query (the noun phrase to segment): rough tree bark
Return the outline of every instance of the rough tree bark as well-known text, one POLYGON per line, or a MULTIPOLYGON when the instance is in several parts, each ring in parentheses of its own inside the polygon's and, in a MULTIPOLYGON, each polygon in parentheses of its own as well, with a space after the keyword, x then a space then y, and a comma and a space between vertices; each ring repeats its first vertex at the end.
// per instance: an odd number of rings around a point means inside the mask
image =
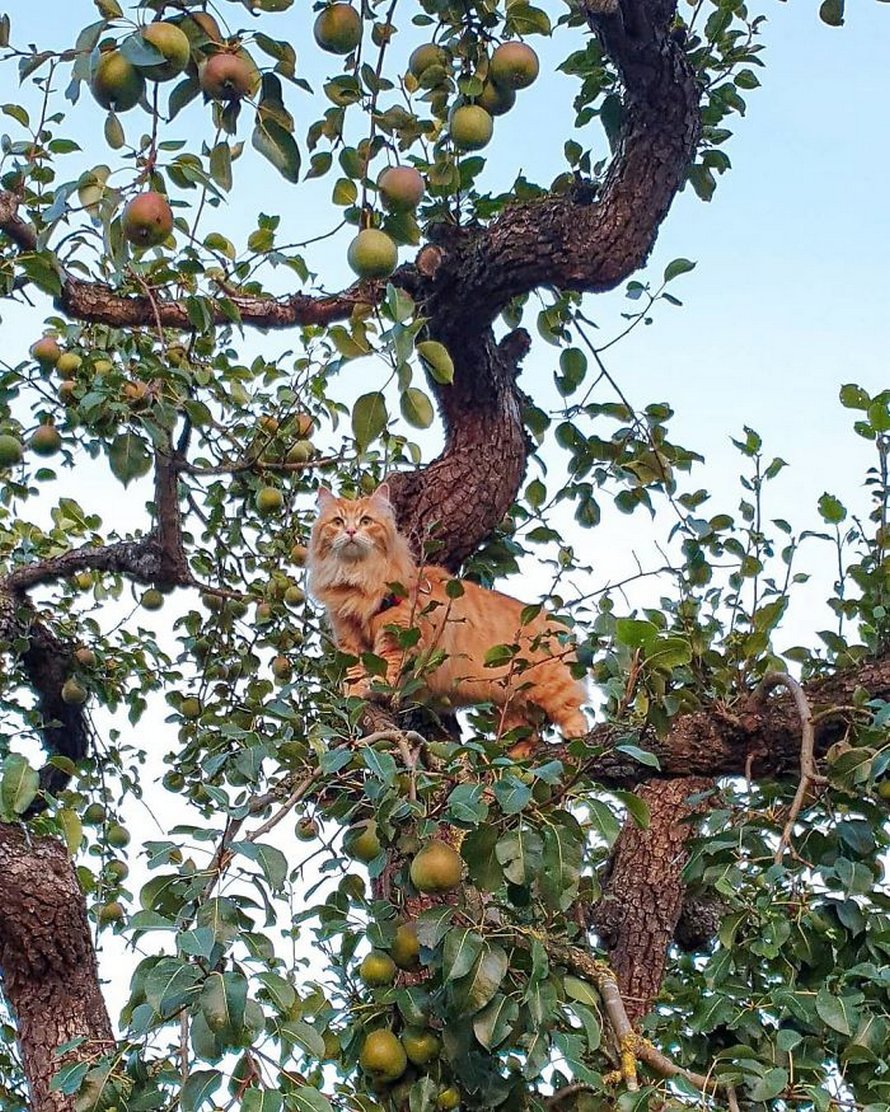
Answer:
POLYGON ((98 979, 95 955, 86 917, 86 905, 65 845, 47 836, 30 839, 21 830, 0 823, 0 968, 3 974, 3 990, 16 1019, 24 1067, 30 1087, 32 1112, 62 1112, 71 1108, 70 1099, 49 1089, 52 1077, 68 1061, 105 1053, 114 1045, 114 1038, 98 979), (74 1049, 59 1057, 57 1048, 74 1040, 83 1040, 74 1049))
POLYGON ((601 900, 593 910, 592 921, 614 970, 630 1021, 634 1024, 645 1016, 660 988, 669 944, 677 927, 683 903, 684 887, 680 876, 687 859, 686 845, 694 816, 703 810, 703 803, 694 799, 713 784, 703 777, 684 777, 668 782, 645 784, 637 792, 650 809, 650 825, 645 830, 632 821, 626 823, 614 847, 601 900))

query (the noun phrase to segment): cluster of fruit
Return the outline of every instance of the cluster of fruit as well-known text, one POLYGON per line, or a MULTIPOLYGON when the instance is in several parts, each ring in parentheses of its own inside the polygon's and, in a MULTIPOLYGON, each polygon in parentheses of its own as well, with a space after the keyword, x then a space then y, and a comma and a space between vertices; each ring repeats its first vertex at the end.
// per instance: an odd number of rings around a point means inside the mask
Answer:
MULTIPOLYGON (((398 1034, 388 1027, 376 1028, 366 1033, 359 1056, 359 1064, 374 1088, 388 1087, 399 1083, 411 1066, 423 1070, 438 1059, 441 1048, 440 1039, 433 1029, 408 1026, 398 1034)), ((399 972, 414 972, 421 964, 420 947, 415 923, 408 921, 399 924, 386 950, 372 949, 361 961, 358 972, 360 979, 367 988, 386 988, 394 983, 399 972)), ((408 872, 413 888, 423 895, 444 895, 460 886, 463 872, 463 859, 454 847, 438 838, 424 843, 411 860, 408 872)), ((351 826, 344 839, 344 849, 354 859, 370 863, 382 850, 374 820, 351 826)), ((437 1096, 438 1108, 451 1109, 459 1103, 459 1092, 448 1083, 437 1096)))
MULTIPOLYGON (((515 103, 516 91, 531 86, 540 71, 536 52, 524 42, 509 41, 497 46, 488 61, 487 72, 479 94, 468 103, 458 102, 448 116, 448 133, 455 149, 462 152, 479 150, 486 146, 493 134, 493 117, 506 113, 515 103)), ((314 39, 322 49, 335 55, 348 55, 358 47, 362 36, 362 20, 359 11, 349 3, 337 0, 321 11, 314 24, 314 39)), ((385 278, 394 272, 398 261, 397 245, 387 233, 375 228, 365 228, 355 237, 349 247, 348 260, 353 271, 362 279, 385 278)), ((384 169, 377 182, 380 198, 386 210, 396 213, 416 210, 424 194, 424 179, 414 167, 399 166, 384 169)), ((451 69, 451 58, 444 48, 433 42, 417 46, 409 58, 407 84, 430 89, 445 84, 451 69)))
POLYGON ((238 100, 255 95, 260 86, 261 76, 253 60, 240 44, 227 42, 213 17, 204 12, 191 12, 174 21, 149 22, 133 34, 134 46, 123 49, 115 42, 102 49, 90 75, 89 85, 93 96, 102 107, 118 113, 129 111, 143 98, 146 81, 158 83, 169 81, 185 73, 194 55, 197 59, 197 76, 201 91, 210 99, 222 101, 238 100), (138 57, 140 49, 142 54, 158 58, 155 62, 134 63, 130 57, 138 57))

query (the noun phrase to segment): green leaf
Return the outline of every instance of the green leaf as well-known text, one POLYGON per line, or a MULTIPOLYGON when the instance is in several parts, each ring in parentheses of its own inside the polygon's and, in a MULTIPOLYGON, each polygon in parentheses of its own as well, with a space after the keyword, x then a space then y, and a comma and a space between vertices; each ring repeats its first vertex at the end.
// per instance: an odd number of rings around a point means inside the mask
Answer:
POLYGON ((62 808, 57 812, 56 817, 61 827, 69 853, 74 856, 80 848, 83 831, 82 821, 79 814, 74 810, 67 808, 62 808))
POLYGON ((776 1067, 767 1070, 758 1080, 750 1091, 750 1100, 757 1102, 765 1102, 770 1101, 777 1097, 788 1085, 789 1077, 788 1072, 782 1068, 776 1067))
POLYGON ((493 999, 509 968, 509 961, 506 953, 500 945, 486 945, 473 969, 465 978, 448 983, 454 1004, 460 1014, 474 1015, 480 1011, 493 999))
POLYGON ((663 283, 669 282, 678 276, 695 269, 696 263, 684 258, 677 258, 672 261, 666 266, 663 276, 663 283))
POLYGON ((561 351, 559 362, 562 376, 555 376, 556 385, 559 392, 563 397, 569 396, 576 391, 583 381, 587 372, 588 365, 586 355, 579 348, 571 347, 561 351))
POLYGON ((571 975, 566 975, 563 980, 566 996, 570 999, 589 1006, 599 1007, 600 997, 595 987, 584 981, 571 975))
POLYGON ((210 154, 209 164, 211 177, 221 188, 227 192, 231 190, 233 181, 232 176, 232 169, 231 150, 227 142, 223 141, 214 146, 210 154))
POLYGON ((414 427, 423 429, 431 426, 434 419, 434 408, 428 396, 420 389, 413 387, 407 387, 400 396, 400 409, 405 420, 414 427))
POLYGON ((501 994, 497 994, 473 1019, 473 1031, 480 1044, 489 1050, 495 1048, 507 1038, 516 1022, 519 1014, 518 1004, 513 1000, 501 994))
POLYGON ((660 632, 657 626, 648 621, 628 618, 620 618, 615 623, 615 640, 631 649, 648 648, 657 640, 660 632))
POLYGON ((388 416, 384 396, 379 390, 360 396, 355 402, 352 413, 352 431, 360 451, 366 450, 370 443, 380 435, 386 427, 388 416))
POLYGON ((217 1070, 197 1070, 190 1073, 180 1092, 180 1107, 183 1112, 195 1112, 208 1102, 222 1081, 222 1074, 217 1070))
POLYGON ((240 1031, 243 1025, 248 986, 246 978, 236 971, 227 971, 223 973, 214 972, 209 975, 201 991, 201 1011, 211 1031, 215 1033, 235 1033, 240 1031))
POLYGON ((336 205, 344 207, 352 205, 357 201, 358 193, 356 183, 346 178, 339 178, 335 184, 332 194, 332 203, 336 205))
POLYGON ((179 1008, 191 1001, 200 989, 202 978, 200 971, 194 966, 179 959, 171 958, 162 958, 147 974, 144 988, 146 999, 161 1016, 168 1017, 175 1013, 179 1008))
POLYGON ((288 1092, 288 1106, 302 1112, 333 1112, 332 1106, 326 1097, 316 1088, 306 1085, 301 1085, 288 1092))
POLYGON ((539 874, 543 864, 543 842, 541 837, 533 830, 524 827, 518 830, 509 831, 499 839, 495 848, 497 859, 503 867, 506 878, 513 884, 522 885, 530 884, 539 874))
POLYGON ((469 928, 452 928, 445 937, 443 952, 443 977, 447 980, 457 980, 470 972, 484 945, 484 940, 478 933, 469 928))
POLYGON ((638 827, 645 830, 649 828, 651 820, 651 811, 645 800, 629 791, 615 790, 613 794, 626 808, 638 827))
POLYGON ((565 911, 571 906, 577 896, 585 838, 583 830, 575 818, 566 812, 555 812, 550 817, 554 824, 542 830, 543 842, 543 866, 538 881, 542 897, 550 908, 565 911))
POLYGON ((503 882, 503 872, 496 854, 496 847, 498 839, 498 829, 491 825, 480 825, 465 836, 461 848, 461 853, 467 863, 471 882, 483 891, 492 892, 500 888, 503 882))
POLYGON ((514 776, 507 774, 494 783, 494 794, 502 812, 506 815, 516 814, 522 811, 532 799, 532 788, 514 776))
POLYGON ((601 1043, 602 1033, 601 1024, 596 1011, 576 1001, 570 1005, 571 1009, 581 1022, 587 1039, 588 1050, 592 1052, 597 1050, 601 1043))
POLYGON ((246 1091, 241 1099, 240 1112, 281 1112, 283 1105, 283 1098, 280 1092, 273 1090, 263 1090, 252 1088, 246 1091))
POLYGON ((282 976, 272 972, 260 972, 255 978, 263 985, 276 1008, 282 1011, 290 1010, 296 999, 296 992, 294 986, 282 976))
POLYGON ((622 743, 615 746, 615 751, 623 753, 644 766, 656 769, 660 769, 660 763, 657 757, 654 753, 642 749, 634 744, 626 743, 622 743))
POLYGON ((146 443, 136 433, 128 432, 117 435, 109 446, 108 453, 110 468, 114 476, 126 486, 134 479, 148 474, 152 466, 152 456, 146 443))
POLYGON ((4 815, 10 818, 23 814, 35 797, 39 789, 39 775, 23 755, 12 753, 4 759, 0 776, 0 806, 4 815))
POLYGON ((325 1053, 324 1038, 316 1029, 309 1024, 301 1020, 293 1020, 281 1025, 280 1032, 281 1038, 298 1046, 311 1056, 319 1060, 323 1060, 325 1053))
POLYGON ((272 890, 280 891, 283 887, 288 871, 288 862, 284 854, 277 848, 268 844, 247 842, 238 842, 232 844, 232 849, 259 864, 272 890))
POLYGON ((267 114, 262 120, 258 115, 256 125, 252 134, 252 145, 258 151, 280 172, 285 179, 295 184, 299 181, 300 157, 298 146, 292 135, 272 117, 267 114))
POLYGON ((125 144, 125 134, 122 126, 117 116, 113 111, 109 111, 104 124, 104 134, 105 140, 109 147, 114 150, 120 149, 125 144))
POLYGON ((866 411, 871 403, 872 400, 869 394, 860 386, 856 384, 844 384, 840 389, 839 396, 841 403, 844 407, 866 411))
POLYGON ((485 652, 483 660, 484 667, 488 668, 499 667, 506 665, 512 660, 518 648, 514 645, 501 644, 493 646, 485 652))
POLYGON ((820 515, 825 522, 829 524, 839 524, 847 517, 847 511, 840 500, 826 492, 818 499, 818 508, 820 515))
POLYGON ((488 804, 485 800, 485 787, 481 784, 458 784, 448 796, 446 817, 451 821, 473 825, 483 822, 487 818, 489 810, 488 804))
POLYGON ((454 374, 454 365, 446 346, 436 341, 422 341, 416 345, 416 350, 424 368, 437 383, 444 384, 449 384, 453 382, 454 374))
POLYGON ((858 1023, 858 1015, 856 1010, 848 999, 831 990, 827 986, 823 985, 817 994, 815 1004, 817 1015, 832 1029, 844 1035, 850 1036, 856 1028, 858 1023))

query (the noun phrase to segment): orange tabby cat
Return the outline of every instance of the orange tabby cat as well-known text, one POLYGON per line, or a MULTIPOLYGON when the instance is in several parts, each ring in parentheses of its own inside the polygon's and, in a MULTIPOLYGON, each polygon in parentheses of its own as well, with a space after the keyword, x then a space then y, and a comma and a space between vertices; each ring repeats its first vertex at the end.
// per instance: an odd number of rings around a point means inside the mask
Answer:
MULTIPOLYGON (((499 733, 535 723, 542 712, 567 738, 587 734, 588 724, 580 708, 586 697, 585 686, 570 674, 574 653, 558 639, 567 629, 542 613, 524 625, 519 620, 524 604, 504 594, 462 581, 463 595, 450 599, 445 588, 454 578, 437 566, 417 567, 404 537, 398 532, 385 483, 370 496, 351 501, 337 498, 323 487, 318 494, 319 513, 312 530, 308 557, 310 593, 325 606, 337 647, 349 656, 369 652, 387 660, 387 683, 396 687, 409 653, 400 647, 391 627, 419 629, 419 641, 410 651, 416 674, 432 697, 446 696, 455 707, 490 701, 502 709, 499 733), (484 667, 486 651, 500 644, 520 646, 513 660, 495 667, 484 667)), ((347 694, 366 695, 371 682, 359 665, 349 671, 347 694)))

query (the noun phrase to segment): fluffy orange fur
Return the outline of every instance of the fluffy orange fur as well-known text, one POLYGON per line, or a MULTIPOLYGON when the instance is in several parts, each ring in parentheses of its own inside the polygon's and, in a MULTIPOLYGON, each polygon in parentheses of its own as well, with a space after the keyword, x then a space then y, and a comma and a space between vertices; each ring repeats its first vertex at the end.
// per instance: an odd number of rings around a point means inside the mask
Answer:
MULTIPOLYGON (((524 604, 502 593, 462 580, 463 595, 450 599, 446 587, 454 578, 436 566, 417 567, 405 538, 397 530, 385 483, 373 495, 355 500, 339 499, 323 488, 319 493, 319 513, 312 530, 308 559, 310 592, 326 609, 336 645, 342 652, 356 657, 369 651, 387 662, 387 683, 396 688, 408 664, 433 700, 446 698, 454 707, 489 702, 501 708, 499 735, 519 726, 535 726, 543 713, 567 737, 583 736, 589 728, 581 707, 587 698, 584 684, 574 678, 569 667, 576 657, 565 643, 568 629, 543 612, 523 625, 520 617, 524 604), (483 661, 491 647, 502 644, 519 646, 511 662, 487 668, 483 661), (398 644, 398 630, 419 629, 419 640, 408 652, 398 644)), ((359 664, 348 671, 347 693, 366 695, 371 683, 359 664)))

